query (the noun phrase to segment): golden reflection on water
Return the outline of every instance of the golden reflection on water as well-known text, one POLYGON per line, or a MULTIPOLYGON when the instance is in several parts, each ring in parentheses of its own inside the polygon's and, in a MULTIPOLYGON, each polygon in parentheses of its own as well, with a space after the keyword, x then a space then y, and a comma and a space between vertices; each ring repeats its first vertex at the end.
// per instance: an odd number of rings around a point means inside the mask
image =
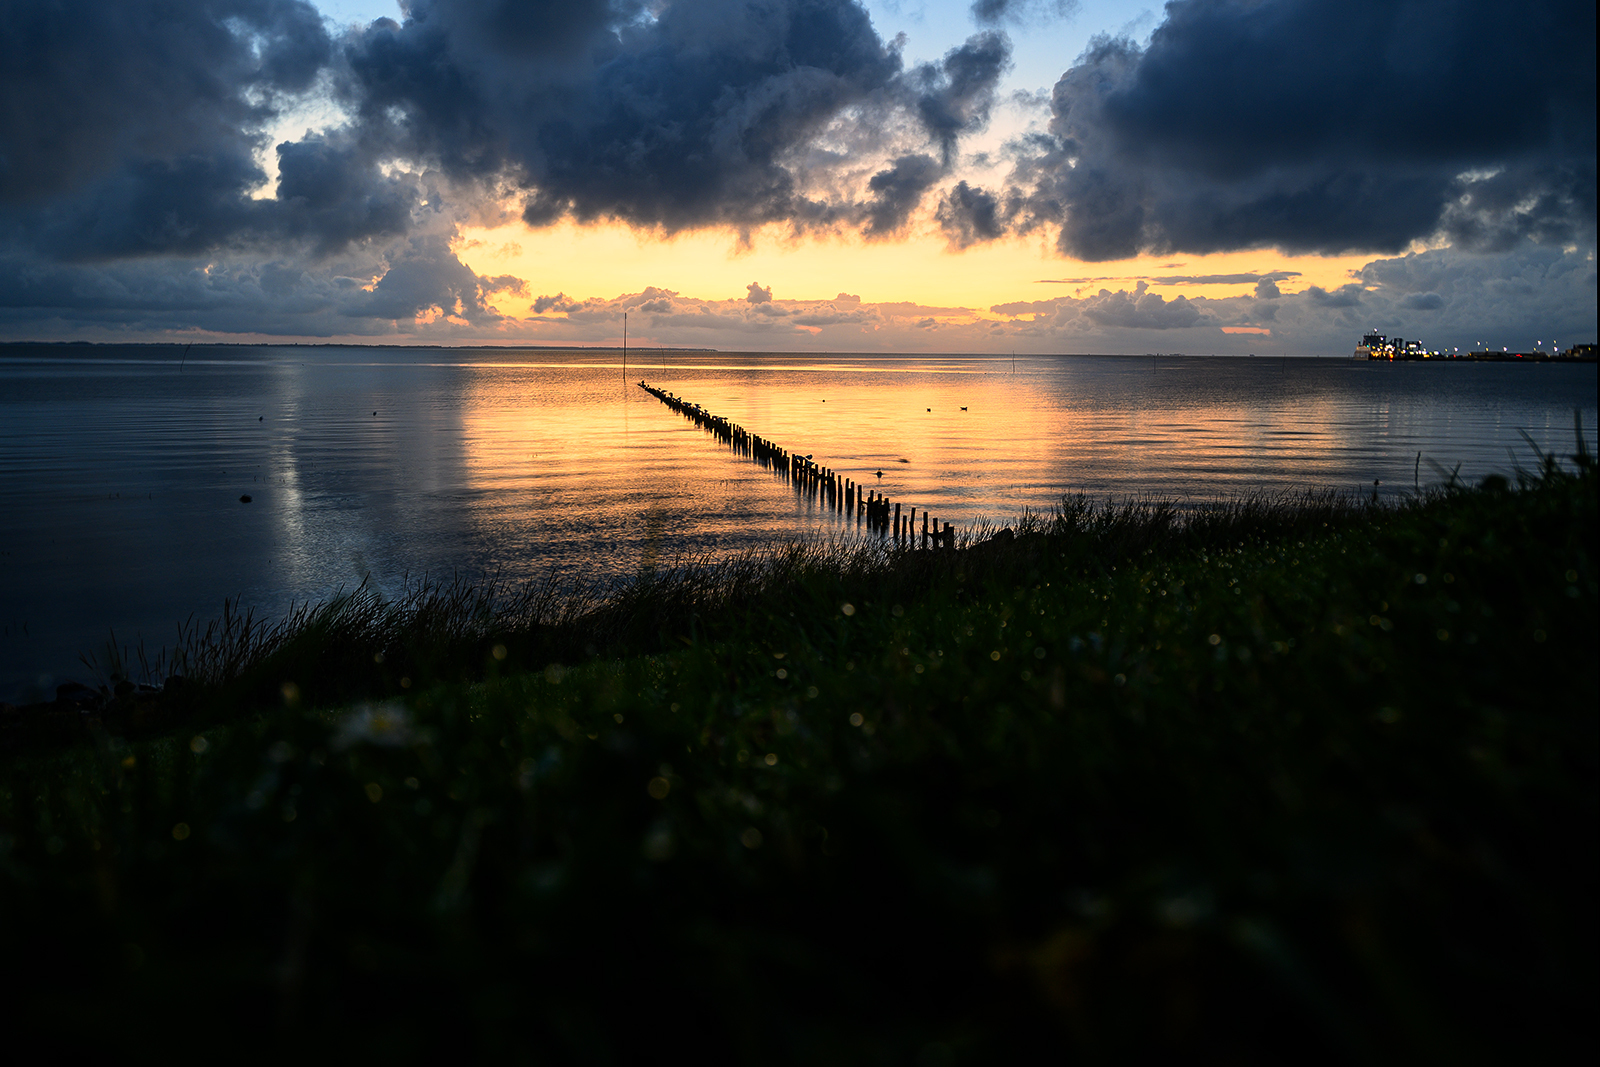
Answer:
POLYGON ((847 533, 856 527, 701 431, 636 386, 645 379, 903 504, 957 523, 1010 522, 1025 509, 1047 512, 1067 493, 1108 496, 1158 495, 1195 503, 1248 491, 1385 486, 1384 492, 1411 488, 1417 451, 1470 477, 1496 465, 1515 424, 1555 441, 1571 434, 1567 408, 1477 377, 1480 367, 1425 368, 1434 378, 1346 361, 974 357, 902 359, 666 353, 634 353, 625 379, 619 363, 500 360, 467 368, 462 403, 464 470, 479 502, 472 517, 483 535, 512 554, 615 556, 621 569, 677 552, 726 551, 801 535, 847 533))
POLYGON ((227 596, 274 618, 293 601, 317 600, 367 579, 389 594, 407 577, 610 580, 687 557, 714 558, 804 536, 858 536, 855 524, 704 433, 631 383, 647 379, 899 502, 968 528, 982 519, 1008 524, 1025 509, 1047 512, 1067 493, 1120 498, 1150 494, 1196 503, 1240 493, 1325 487, 1399 494, 1438 478, 1432 463, 1467 480, 1535 461, 1520 430, 1549 452, 1571 453, 1575 407, 1595 449, 1595 367, 1381 365, 1342 360, 942 357, 903 358, 633 351, 625 374, 616 353, 516 350, 278 349, 195 352, 143 348, 63 359, 57 350, 0 364, 0 510, 10 517, 0 568, 0 615, 12 642, 0 646, 0 689, 14 687, 53 656, 68 670, 109 632, 167 642, 178 619, 215 617, 227 596))

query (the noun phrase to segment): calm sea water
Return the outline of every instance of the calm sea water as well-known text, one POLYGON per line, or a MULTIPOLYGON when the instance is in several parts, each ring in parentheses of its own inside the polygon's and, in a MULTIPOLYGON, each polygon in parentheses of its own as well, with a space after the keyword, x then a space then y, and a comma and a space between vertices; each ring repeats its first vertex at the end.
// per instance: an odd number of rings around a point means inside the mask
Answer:
POLYGON ((182 619, 215 617, 228 597, 269 616, 368 579, 391 593, 408 577, 618 577, 678 556, 733 554, 773 540, 848 533, 840 519, 721 445, 629 382, 644 378, 907 504, 961 525, 1047 510, 1066 493, 1117 496, 1152 494, 1199 502, 1243 492, 1327 486, 1410 492, 1420 452, 1423 485, 1456 466, 1467 480, 1535 463, 1522 431, 1546 450, 1573 451, 1575 408, 1595 449, 1595 366, 1387 365, 1339 359, 1065 357, 907 357, 633 352, 625 378, 617 352, 489 349, 3 346, 0 350, 0 698, 37 699, 66 677, 86 677, 78 653, 142 640, 151 651, 171 642, 182 619))

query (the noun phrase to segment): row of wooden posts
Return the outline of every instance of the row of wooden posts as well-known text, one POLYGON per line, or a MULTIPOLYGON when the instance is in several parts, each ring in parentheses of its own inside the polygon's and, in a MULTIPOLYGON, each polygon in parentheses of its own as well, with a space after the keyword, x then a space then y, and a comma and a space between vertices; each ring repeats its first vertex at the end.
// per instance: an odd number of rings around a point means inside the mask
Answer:
MULTIPOLYGON (((727 419, 641 380, 638 386, 736 451, 789 481, 796 491, 872 530, 913 548, 917 547, 916 506, 903 511, 901 502, 892 502, 876 490, 868 490, 827 467, 815 463, 810 456, 798 455, 746 430, 727 419)), ((955 529, 949 522, 941 524, 924 510, 920 538, 921 548, 955 548, 955 529)))

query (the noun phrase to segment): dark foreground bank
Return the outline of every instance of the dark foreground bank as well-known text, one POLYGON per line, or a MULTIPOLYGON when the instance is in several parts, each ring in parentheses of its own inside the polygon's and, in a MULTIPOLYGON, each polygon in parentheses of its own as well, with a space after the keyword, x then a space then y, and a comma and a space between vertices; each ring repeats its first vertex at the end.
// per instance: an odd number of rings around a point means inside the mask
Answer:
POLYGON ((866 555, 795 550, 740 569, 654 576, 607 603, 535 593, 500 601, 461 594, 387 606, 357 597, 284 628, 192 641, 181 687, 7 721, 0 775, 0 925, 13 1039, 140 1056, 162 1048, 253 1060, 295 1055, 611 1062, 670 1056, 713 1062, 996 1063, 1038 1058, 1118 1062, 1177 1052, 1249 1062, 1544 1061, 1594 1042, 1597 864, 1596 483, 1586 458, 1577 467, 1383 508, 1332 498, 1239 504, 1182 519, 1166 507, 1067 508, 1052 520, 962 552, 866 555))

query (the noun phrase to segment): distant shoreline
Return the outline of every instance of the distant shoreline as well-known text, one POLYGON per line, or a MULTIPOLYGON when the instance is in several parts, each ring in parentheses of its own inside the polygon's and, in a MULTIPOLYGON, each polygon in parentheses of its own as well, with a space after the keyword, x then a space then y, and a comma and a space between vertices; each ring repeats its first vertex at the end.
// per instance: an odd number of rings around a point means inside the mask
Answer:
MULTIPOLYGON (((262 348, 347 348, 453 350, 537 349, 555 351, 625 351, 621 345, 609 346, 576 344, 566 345, 533 344, 455 345, 392 343, 387 344, 328 342, 228 342, 222 341, 96 342, 78 340, 74 341, 0 341, 0 348, 23 347, 52 347, 71 348, 94 347, 165 347, 170 348, 207 347, 262 348)), ((653 352, 719 353, 719 349, 648 345, 628 347, 627 351, 653 352)))
MULTIPOLYGON (((339 342, 115 341, 76 341, 0 341, 0 354, 9 349, 46 347, 55 349, 126 348, 351 349, 445 351, 530 351, 658 354, 662 353, 830 357, 939 358, 962 357, 1001 359, 1011 358, 1010 352, 894 352, 839 350, 726 350, 711 348, 647 345, 637 346, 574 344, 505 344, 449 345, 434 344, 339 342)), ((1327 360, 1346 362, 1417 363, 1475 362, 1596 364, 1594 355, 1568 357, 1541 353, 1490 353, 1432 357, 1427 359, 1361 360, 1338 354, 1180 353, 1130 353, 1054 352, 1020 354, 1025 358, 1091 357, 1096 358, 1194 360, 1206 359, 1327 360)))

